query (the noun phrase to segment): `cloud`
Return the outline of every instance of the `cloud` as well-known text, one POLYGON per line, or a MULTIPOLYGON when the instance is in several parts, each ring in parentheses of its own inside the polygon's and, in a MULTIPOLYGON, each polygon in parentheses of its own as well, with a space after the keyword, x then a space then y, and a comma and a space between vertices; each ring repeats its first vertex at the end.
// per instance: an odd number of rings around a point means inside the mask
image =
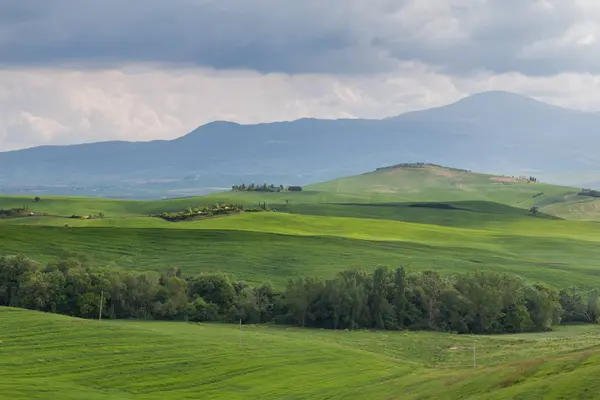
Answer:
POLYGON ((254 71, 219 71, 211 69, 153 69, 130 66, 125 69, 75 71, 49 68, 0 71, 0 151, 46 144, 66 144, 108 140, 138 140, 171 139, 185 134, 201 124, 219 120, 253 123, 295 119, 305 117, 330 118, 380 118, 408 111, 443 105, 470 94, 487 90, 508 90, 525 94, 558 105, 588 110, 600 110, 600 76, 586 74, 563 74, 552 77, 530 77, 516 73, 497 74, 481 73, 467 77, 454 77, 445 75, 419 63, 405 63, 392 73, 361 75, 262 74, 254 71))
POLYGON ((461 75, 483 70, 497 73, 518 72, 530 75, 551 75, 564 72, 600 73, 600 6, 596 0, 310 0, 292 2, 277 0, 105 0, 101 2, 88 0, 4 1, 0 6, 0 64, 7 66, 68 66, 106 68, 131 63, 152 63, 161 65, 253 70, 264 73, 278 72, 296 74, 380 73, 394 71, 402 62, 418 62, 433 66, 446 73, 461 75))
POLYGON ((587 110, 600 110, 600 3, 595 0, 310 0, 292 2, 279 0, 105 0, 101 2, 86 0, 0 0, 0 151, 43 144, 64 144, 106 140, 145 140, 174 138, 215 119, 250 123, 311 117, 324 118, 355 117, 378 118, 449 103, 467 94, 487 90, 505 90, 519 92, 558 105, 587 110))

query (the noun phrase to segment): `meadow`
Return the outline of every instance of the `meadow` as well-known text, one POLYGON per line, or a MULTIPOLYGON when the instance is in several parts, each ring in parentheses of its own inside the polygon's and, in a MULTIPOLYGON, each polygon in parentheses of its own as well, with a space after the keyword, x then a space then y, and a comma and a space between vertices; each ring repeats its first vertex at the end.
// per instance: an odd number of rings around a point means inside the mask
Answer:
POLYGON ((404 266, 410 271, 433 269, 449 273, 486 269, 516 273, 530 279, 557 285, 566 283, 586 287, 600 286, 600 276, 596 261, 600 255, 600 224, 581 220, 581 213, 548 212, 573 206, 583 198, 575 195, 576 189, 431 167, 379 171, 310 186, 299 192, 264 193, 258 192, 225 192, 202 197, 149 201, 138 201, 69 197, 45 197, 35 203, 31 197, 0 196, 0 209, 26 207, 42 216, 0 219, 0 254, 24 254, 44 263, 63 257, 75 257, 95 266, 112 266, 142 271, 178 267, 191 274, 206 271, 223 271, 235 278, 254 283, 269 281, 283 287, 289 278, 297 276, 332 276, 339 271, 351 268, 371 270, 381 265, 404 266), (255 206, 263 201, 275 212, 253 213, 180 222, 169 222, 149 215, 162 212, 172 212, 219 202, 255 206), (540 212, 534 217, 528 208, 536 203, 540 212), (73 215, 104 217, 89 219, 68 218, 73 215))
POLYGON ((263 325, 233 325, 138 321, 94 321, 8 308, 0 308, 0 324, 3 328, 0 338, 0 398, 21 399, 195 399, 199 398, 222 399, 254 398, 273 399, 432 399, 440 398, 491 399, 536 398, 569 399, 591 398, 599 388, 595 378, 600 370, 599 331, 595 325, 563 326, 551 333, 472 337, 431 332, 383 332, 314 330, 263 325), (476 367, 473 366, 473 347, 475 343, 476 367))
MULTIPOLYGON (((332 277, 340 271, 358 268, 373 272, 378 266, 405 267, 408 272, 434 270, 447 275, 477 271, 507 272, 562 288, 572 286, 587 289, 600 287, 600 212, 595 199, 578 196, 577 189, 428 166, 385 170, 312 185, 294 193, 224 192, 206 196, 152 201, 138 201, 72 197, 42 197, 39 202, 23 196, 0 196, 0 209, 27 207, 35 216, 0 219, 0 255, 23 254, 43 264, 62 258, 74 257, 91 266, 138 271, 158 271, 177 266, 187 274, 219 271, 254 285, 269 281, 277 288, 283 288, 291 277, 332 277), (149 216, 156 213, 173 212, 217 202, 254 206, 265 202, 272 211, 172 222, 149 216), (93 217, 89 219, 69 218, 74 215, 93 217)), ((544 398, 567 399, 588 398, 599 389, 595 378, 600 370, 600 331, 597 325, 559 326, 547 333, 475 336, 430 332, 303 329, 271 325, 236 325, 122 320, 93 321, 0 306, 0 398, 21 399, 197 399, 271 398, 276 399, 417 399, 440 398, 487 399, 544 398), (473 342, 476 347, 477 368, 473 368, 473 342)))

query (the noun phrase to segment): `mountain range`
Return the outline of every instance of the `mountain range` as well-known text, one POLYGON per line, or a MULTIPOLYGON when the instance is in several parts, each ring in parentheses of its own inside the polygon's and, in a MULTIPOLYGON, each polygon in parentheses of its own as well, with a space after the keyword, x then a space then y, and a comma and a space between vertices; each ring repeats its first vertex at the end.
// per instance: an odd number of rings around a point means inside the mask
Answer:
POLYGON ((600 156, 597 151, 600 144, 600 113, 576 111, 554 106, 520 95, 504 92, 483 92, 444 106, 383 119, 347 119, 327 120, 313 119, 246 125, 221 121, 205 124, 179 139, 144 142, 114 141, 64 146, 44 146, 0 153, 0 193, 22 192, 63 194, 76 189, 83 193, 123 197, 147 197, 195 194, 240 183, 261 182, 288 185, 321 181, 372 170, 379 167, 406 162, 428 162, 483 172, 513 175, 521 174, 534 175, 554 183, 594 187, 599 186, 600 156))

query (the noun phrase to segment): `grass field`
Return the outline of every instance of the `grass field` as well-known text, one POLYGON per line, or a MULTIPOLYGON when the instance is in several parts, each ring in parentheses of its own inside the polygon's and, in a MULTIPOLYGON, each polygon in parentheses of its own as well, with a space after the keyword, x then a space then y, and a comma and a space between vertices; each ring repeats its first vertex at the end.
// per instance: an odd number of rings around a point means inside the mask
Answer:
MULTIPOLYGON (((328 277, 341 270, 352 268, 372 269, 382 265, 396 266, 403 265, 410 271, 434 269, 449 273, 485 269, 513 272, 531 279, 562 286, 572 284, 585 287, 600 286, 600 271, 596 262, 600 257, 600 225, 592 222, 565 220, 543 213, 533 217, 528 209, 509 205, 537 202, 543 210, 559 210, 566 205, 557 201, 575 189, 516 181, 504 182, 496 180, 501 178, 431 167, 371 173, 315 185, 300 193, 223 193, 205 197, 154 201, 131 201, 88 198, 43 198, 38 204, 29 198, 10 196, 0 197, 0 208, 6 209, 26 205, 33 211, 50 215, 0 220, 0 254, 24 254, 44 263, 63 256, 74 256, 94 265, 111 265, 133 270, 159 270, 171 266, 181 267, 188 274, 204 271, 224 271, 236 278, 254 283, 269 281, 281 287, 290 277, 312 275, 328 277), (174 211, 217 201, 252 204, 265 201, 279 212, 255 213, 174 223, 150 217, 151 213, 174 211), (89 220, 72 219, 67 216, 104 213, 105 218, 89 220), (387 191, 392 193, 380 193, 382 185, 387 185, 387 191)), ((564 218, 577 214, 576 220, 583 214, 574 212, 555 212, 564 218)), ((582 199, 575 195, 570 201, 571 209, 582 199)))
MULTIPOLYGON (((600 257, 600 225, 578 221, 540 219, 529 216, 488 221, 482 220, 478 226, 467 218, 472 227, 460 227, 366 218, 332 217, 276 213, 255 213, 196 221, 172 223, 148 217, 122 218, 112 223, 107 220, 73 220, 71 228, 63 228, 63 219, 43 217, 25 218, 29 224, 21 225, 19 219, 5 220, 0 229, 0 252, 7 254, 23 253, 45 263, 62 256, 74 256, 95 265, 113 265, 136 270, 158 270, 177 265, 189 274, 204 271, 226 271, 234 278, 256 283, 266 280, 282 286, 290 277, 312 275, 328 277, 341 270, 352 268, 373 269, 381 265, 404 265, 410 270, 437 269, 447 273, 489 268, 516 273, 531 279, 559 285, 574 284, 586 287, 600 285, 600 274, 596 262, 600 257)), ((456 226, 461 219, 454 219, 456 226)))
MULTIPOLYGON (((93 266, 110 266, 141 271, 181 267, 186 274, 220 270, 253 284, 268 281, 281 288, 292 276, 331 276, 344 269, 405 266, 409 272, 434 268, 445 274, 481 270, 514 273, 531 280, 562 286, 600 287, 600 223, 597 200, 579 197, 574 189, 431 167, 416 169, 388 170, 312 185, 300 193, 221 193, 199 198, 147 201, 47 197, 36 203, 30 197, 0 196, 0 209, 23 207, 49 215, 0 219, 0 254, 23 254, 43 263, 71 255, 93 266), (251 213, 174 223, 148 216, 155 213, 180 210, 221 201, 249 205, 265 202, 276 212, 251 213), (106 218, 86 220, 67 217, 101 213, 106 218), (535 205, 541 209, 535 217, 528 209, 535 205)), ((238 326, 136 321, 91 321, 0 307, 0 399, 250 399, 428 399, 451 398, 472 399, 591 398, 600 390, 596 377, 600 370, 600 328, 593 326, 560 326, 552 333, 476 337, 477 369, 473 368, 473 337, 425 332, 322 331, 270 326, 244 326, 241 337, 238 326)))
POLYGON ((98 322, 0 307, 0 372, 0 399, 195 399, 199 398, 222 399, 437 399, 442 398, 487 399, 543 398, 564 399, 592 398, 600 387, 596 378, 600 371, 599 330, 596 326, 565 326, 552 333, 477 337, 476 342, 477 369, 473 368, 473 338, 466 336, 421 332, 322 331, 268 326, 244 326, 241 335, 237 326, 159 322, 109 321, 98 322))

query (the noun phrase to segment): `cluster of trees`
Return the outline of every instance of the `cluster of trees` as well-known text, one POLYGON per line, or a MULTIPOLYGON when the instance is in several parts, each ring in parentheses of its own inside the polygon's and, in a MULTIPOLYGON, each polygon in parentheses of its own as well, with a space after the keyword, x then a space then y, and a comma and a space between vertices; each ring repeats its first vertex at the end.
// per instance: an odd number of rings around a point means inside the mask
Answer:
POLYGON ((13 217, 27 216, 33 213, 27 208, 29 207, 22 207, 20 208, 4 209, 0 209, 0 218, 13 217))
POLYGON ((234 204, 216 204, 212 206, 205 205, 198 207, 189 207, 187 210, 178 212, 164 212, 151 215, 153 217, 161 218, 168 221, 174 222, 186 220, 194 218, 202 218, 214 216, 234 214, 242 212, 251 212, 270 211, 267 207, 266 203, 258 203, 258 207, 252 207, 246 208, 242 205, 234 204))
POLYGON ((528 176, 522 175, 520 176, 515 178, 513 175, 513 178, 518 180, 521 181, 525 181, 528 183, 535 183, 539 182, 538 178, 537 178, 533 176, 528 176))
POLYGON ((253 183, 248 185, 244 184, 238 185, 233 185, 231 190, 235 192, 238 191, 269 192, 297 191, 301 191, 303 187, 299 186, 288 186, 287 188, 282 185, 276 186, 272 184, 267 184, 257 185, 253 183))
POLYGON ((600 197, 600 191, 591 189, 582 189, 578 194, 578 195, 585 196, 596 197, 600 197))
POLYGON ((300 326, 339 329, 373 328, 378 329, 425 329, 466 333, 505 333, 549 330, 552 326, 561 322, 583 322, 596 323, 600 318, 600 291, 585 292, 572 288, 558 291, 545 285, 527 283, 513 275, 482 272, 445 277, 434 271, 407 274, 403 268, 396 269, 380 268, 370 274, 361 270, 347 270, 330 279, 312 277, 292 279, 283 291, 276 290, 268 283, 251 287, 242 281, 232 282, 226 275, 217 273, 186 276, 177 268, 171 268, 159 273, 139 273, 107 268, 91 269, 72 259, 62 260, 43 266, 23 257, 0 257, 0 305, 19 307, 86 318, 98 318, 101 311, 104 318, 133 318, 196 321, 209 321, 294 324, 300 326))
POLYGON ((0 209, 0 218, 13 218, 20 217, 39 216, 43 216, 48 215, 45 213, 35 212, 31 210, 26 206, 23 207, 7 209, 0 209))
POLYGON ((276 186, 272 184, 267 184, 265 183, 261 185, 257 185, 253 183, 248 185, 244 184, 238 185, 232 185, 232 191, 245 191, 268 192, 281 192, 285 190, 283 185, 276 186))
POLYGON ((74 219, 103 219, 105 216, 103 212, 101 212, 97 214, 81 215, 72 214, 69 218, 74 219))

